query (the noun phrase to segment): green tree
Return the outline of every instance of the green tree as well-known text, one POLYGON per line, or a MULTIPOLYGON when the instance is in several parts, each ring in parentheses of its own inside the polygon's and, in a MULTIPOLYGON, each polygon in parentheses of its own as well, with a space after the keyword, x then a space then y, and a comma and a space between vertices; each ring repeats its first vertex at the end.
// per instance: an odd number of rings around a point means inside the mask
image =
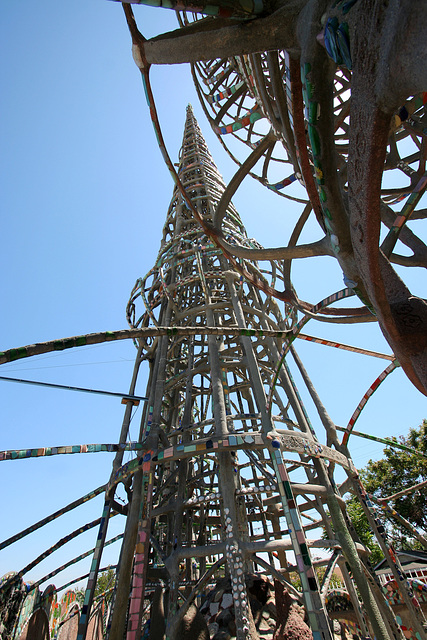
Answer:
MULTIPOLYGON (((411 428, 407 436, 401 436, 392 439, 399 444, 412 449, 410 451, 388 446, 384 450, 384 457, 376 461, 370 460, 365 468, 359 471, 360 476, 367 492, 377 499, 389 497, 405 489, 427 480, 427 419, 417 428, 411 428)), ((417 529, 427 531, 427 485, 388 502, 394 509, 417 529)), ((361 507, 355 498, 351 498, 347 503, 350 517, 362 542, 374 551, 376 546, 374 539, 365 518, 361 507)), ((419 542, 413 539, 407 529, 402 528, 395 520, 386 524, 387 532, 396 547, 403 548, 419 548, 419 542)))
MULTIPOLYGON (((100 595, 111 589, 114 585, 115 577, 115 572, 113 568, 109 567, 107 569, 98 575, 94 596, 95 598, 100 595)), ((85 593, 85 589, 76 589, 76 598, 78 603, 82 605, 84 600, 85 593)), ((108 601, 111 593, 106 593, 106 600, 108 601)))
MULTIPOLYGON (((427 419, 417 428, 411 428, 407 436, 401 436, 395 441, 412 449, 419 454, 387 446, 384 450, 384 458, 377 461, 370 460, 360 475, 367 491, 377 498, 385 498, 427 480, 427 419)), ((393 505, 397 512, 405 518, 415 527, 427 531, 427 487, 423 487, 397 498, 393 501, 393 505)))
POLYGON ((379 563, 382 559, 384 557, 380 547, 376 542, 375 536, 370 528, 362 507, 358 499, 352 496, 346 503, 348 515, 355 529, 360 541, 370 552, 369 560, 373 566, 379 563))
POLYGON ((95 590, 95 597, 104 593, 110 589, 114 586, 115 578, 115 570, 110 567, 105 571, 104 571, 98 575, 97 583, 95 590))

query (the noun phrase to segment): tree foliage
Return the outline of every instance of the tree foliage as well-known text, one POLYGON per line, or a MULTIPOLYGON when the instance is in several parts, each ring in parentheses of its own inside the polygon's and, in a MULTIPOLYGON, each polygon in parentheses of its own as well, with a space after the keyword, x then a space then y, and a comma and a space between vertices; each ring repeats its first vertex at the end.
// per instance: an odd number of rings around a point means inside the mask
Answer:
MULTIPOLYGON (((401 436, 392 439, 414 451, 408 451, 388 446, 384 450, 384 457, 376 461, 370 460, 365 468, 359 471, 360 476, 367 492, 377 499, 387 498, 405 489, 427 480, 427 419, 417 428, 411 428, 406 436, 401 436)), ((427 485, 388 502, 396 511, 418 530, 427 531, 427 485)), ((347 504, 349 515, 362 542, 374 552, 371 559, 375 563, 381 553, 375 542, 365 518, 361 506, 355 498, 351 498, 347 504)), ((387 523, 386 530, 395 547, 402 548, 418 548, 419 543, 411 537, 409 532, 394 521, 387 523)))
MULTIPOLYGON (((97 581, 94 594, 95 598, 108 591, 114 586, 115 578, 115 572, 113 568, 110 567, 98 575, 97 581)), ((85 593, 85 589, 78 589, 75 591, 78 604, 83 604, 85 593)), ((108 600, 111 594, 107 592, 106 596, 106 600, 108 600)))
POLYGON ((379 563, 384 557, 382 552, 369 525, 361 505, 358 499, 352 496, 347 502, 347 513, 355 529, 360 541, 370 552, 369 560, 373 566, 379 563))
MULTIPOLYGON (((370 460, 365 468, 360 474, 367 492, 378 498, 385 498, 427 480, 427 420, 426 420, 417 428, 411 428, 407 436, 400 436, 396 441, 422 454, 426 457, 388 446, 384 450, 384 458, 377 461, 370 460)), ((426 486, 399 497, 392 501, 392 505, 398 513, 409 521, 414 527, 427 531, 427 486, 426 486)))

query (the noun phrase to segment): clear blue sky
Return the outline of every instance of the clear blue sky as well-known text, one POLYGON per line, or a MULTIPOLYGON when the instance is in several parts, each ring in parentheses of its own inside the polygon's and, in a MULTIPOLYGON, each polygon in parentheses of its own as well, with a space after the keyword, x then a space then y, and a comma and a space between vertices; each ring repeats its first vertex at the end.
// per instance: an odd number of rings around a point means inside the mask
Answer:
MULTIPOLYGON (((152 268, 160 242, 161 232, 173 186, 155 142, 139 74, 131 57, 129 37, 121 6, 107 0, 75 0, 71 2, 15 0, 1 4, 1 161, 0 178, 2 218, 0 350, 83 333, 126 328, 125 306, 135 280, 152 268)), ((0 382, 1 449, 11 449, 117 441, 124 412, 120 400, 0 382)), ((0 462, 2 509, 0 540, 13 534, 108 480, 111 467, 110 454, 85 455, 0 462)), ((121 342, 43 356, 0 367, 0 375, 4 375, 127 393, 136 350, 131 343, 121 342)), ((361 397, 387 363, 298 341, 299 352, 333 420, 344 427, 361 397)), ((216 163, 227 181, 236 169, 209 128, 194 91, 188 66, 152 68, 153 86, 169 151, 175 161, 180 146, 187 102, 191 102, 216 163)), ((425 400, 398 369, 368 403, 357 424, 358 429, 386 437, 405 433, 427 416, 425 400)), ((250 234, 267 247, 285 243, 290 231, 288 221, 295 213, 287 202, 247 179, 234 200, 250 234)), ((24 565, 71 530, 101 515, 100 497, 0 553, 0 575, 24 565)), ((343 287, 339 265, 331 257, 294 265, 299 297, 314 302, 343 287)), ((390 353, 377 326, 340 327, 309 323, 306 332, 390 353)), ((49 558, 25 577, 35 580, 72 557, 94 546, 96 534, 94 529, 49 558)), ((138 23, 145 37, 176 27, 174 12, 135 6, 138 23)), ((381 456, 382 447, 354 438, 351 448, 356 465, 363 466, 369 458, 381 456)), ((57 586, 88 570, 89 559, 54 579, 57 586)), ((117 516, 110 526, 110 537, 121 529, 124 521, 117 516)), ((310 402, 307 406, 320 438, 323 433, 310 402)), ((146 371, 142 371, 137 392, 144 396, 146 371)), ((137 437, 140 409, 132 424, 131 438, 137 437)), ((105 562, 115 562, 116 544, 105 555, 105 562)), ((424 276, 417 274, 416 287, 424 276)))

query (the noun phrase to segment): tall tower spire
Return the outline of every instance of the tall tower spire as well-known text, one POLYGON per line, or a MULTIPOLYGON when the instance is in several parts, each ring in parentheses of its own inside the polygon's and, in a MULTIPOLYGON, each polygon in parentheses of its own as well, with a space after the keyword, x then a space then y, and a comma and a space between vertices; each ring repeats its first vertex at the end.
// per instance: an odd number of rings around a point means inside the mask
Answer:
MULTIPOLYGON (((193 112, 191 105, 188 105, 182 145, 179 155, 178 174, 196 210, 207 222, 211 221, 219 201, 225 189, 225 184, 214 162, 193 112)), ((163 240, 166 241, 170 234, 169 227, 173 227, 176 235, 181 233, 184 228, 197 227, 200 233, 200 227, 189 211, 177 186, 175 187, 164 230, 163 240), (176 216, 176 223, 172 222, 176 216), (176 198, 179 203, 174 203, 176 198)), ((238 214, 233 205, 230 205, 227 210, 227 221, 233 220, 233 234, 237 231, 243 239, 246 235, 245 230, 238 214)))
MULTIPOLYGON (((118 573, 115 604, 111 621, 111 638, 123 637, 129 593, 128 640, 139 637, 148 581, 162 580, 165 587, 164 601, 166 639, 179 640, 181 618, 190 606, 222 580, 222 588, 228 589, 238 640, 257 638, 247 587, 248 576, 259 575, 259 569, 295 590, 287 580, 292 570, 300 574, 302 594, 314 640, 332 638, 309 547, 337 548, 330 519, 337 530, 346 526, 326 466, 327 461, 349 468, 348 458, 329 447, 319 444, 286 366, 279 370, 269 411, 266 400, 279 359, 280 340, 264 335, 287 330, 277 304, 236 272, 205 233, 175 186, 164 227, 160 250, 154 268, 135 284, 126 312, 131 327, 168 327, 168 335, 138 339, 141 359, 150 361, 150 374, 139 438, 143 450, 140 460, 117 471, 116 478, 128 481, 133 473, 132 495, 118 573), (325 530, 330 539, 321 539, 325 530), (180 327, 179 337, 173 328, 180 327)), ((207 224, 211 221, 225 188, 190 106, 188 107, 178 172, 182 184, 194 207, 207 224)), ((231 203, 224 214, 223 229, 230 242, 251 246, 239 216, 231 203)), ((346 558, 358 556, 349 535, 339 544, 346 558)), ((245 270, 263 280, 265 274, 257 263, 245 261, 245 270)), ((284 277, 277 263, 271 263, 270 271, 278 280, 284 277)), ((344 557, 336 553, 342 572, 347 573, 344 557)), ((360 626, 366 631, 362 617, 358 613, 360 626)), ((157 613, 151 624, 157 625, 160 619, 157 613)))
MULTIPOLYGON (((169 591, 167 629, 168 637, 175 637, 180 615, 178 604, 179 588, 188 596, 190 586, 204 583, 208 574, 215 578, 211 565, 218 566, 216 576, 229 575, 238 639, 253 637, 254 629, 244 577, 254 570, 255 552, 277 551, 286 565, 283 543, 273 531, 288 530, 281 521, 284 511, 271 512, 271 532, 263 513, 267 505, 283 483, 273 478, 283 467, 275 454, 274 461, 263 455, 274 428, 267 411, 265 387, 270 381, 272 364, 279 352, 272 340, 227 335, 227 328, 253 329, 260 335, 262 330, 284 328, 284 323, 277 306, 254 288, 245 284, 205 234, 187 206, 179 190, 175 187, 164 228, 161 246, 155 266, 146 277, 137 281, 128 306, 128 316, 131 326, 188 326, 217 329, 219 335, 199 335, 178 339, 162 337, 153 342, 141 342, 144 354, 152 363, 148 395, 150 399, 141 431, 141 441, 149 441, 153 451, 158 451, 154 460, 156 481, 150 509, 150 531, 157 560, 167 568, 169 591), (257 521, 265 523, 263 534, 255 530, 257 521), (142 300, 145 309, 141 315, 136 310, 142 300)), ((212 218, 225 188, 193 113, 188 106, 178 172, 182 183, 195 208, 207 222, 212 218)), ((230 203, 225 214, 223 228, 233 242, 250 246, 244 227, 234 207, 230 203)), ((306 550, 301 566, 310 574, 311 596, 317 592, 317 581, 306 550)), ((312 628, 329 634, 328 624, 324 615, 312 628)), ((283 419, 287 419, 286 401, 277 400, 283 419)), ((248 263, 246 268, 262 277, 257 265, 248 263)), ((299 544, 304 535, 301 526, 297 555, 303 559, 299 544)), ((320 600, 311 605, 323 614, 320 600)))
MULTIPOLYGON (((154 348, 153 382, 149 387, 150 405, 149 418, 142 428, 142 439, 149 437, 157 443, 161 435, 168 449, 175 444, 183 453, 182 459, 164 463, 159 469, 160 493, 171 508, 163 507, 162 514, 168 518, 159 518, 156 526, 159 545, 165 540, 163 551, 167 559, 171 578, 169 593, 168 621, 171 633, 175 630, 179 615, 177 603, 181 564, 185 557, 185 580, 188 585, 202 576, 207 566, 206 556, 212 556, 211 545, 227 556, 228 571, 233 575, 235 588, 235 609, 240 638, 248 637, 251 616, 247 598, 243 594, 245 561, 239 547, 239 540, 249 541, 248 521, 243 499, 234 497, 242 488, 236 451, 229 449, 228 434, 234 431, 233 413, 238 409, 230 404, 230 390, 240 384, 239 398, 244 404, 242 392, 247 383, 246 375, 239 371, 240 349, 235 338, 230 341, 227 337, 210 335, 171 341, 160 339, 154 348), (197 570, 193 560, 183 552, 197 542, 197 570), (187 455, 194 447, 205 452, 192 459, 187 455), (224 531, 233 532, 225 543, 224 531), (229 373, 227 362, 234 362, 229 373)), ((137 282, 128 309, 131 326, 152 322, 166 326, 184 326, 217 327, 221 330, 237 325, 230 290, 237 301, 236 283, 240 275, 230 270, 219 249, 212 244, 194 218, 179 190, 175 187, 163 232, 163 237, 155 268, 142 280, 137 282), (135 300, 141 296, 144 300, 145 312, 140 321, 135 323, 135 300)), ((218 203, 225 189, 225 185, 210 154, 190 105, 187 113, 178 173, 194 207, 207 223, 211 221, 218 203)), ((225 228, 241 245, 247 242, 245 230, 235 209, 231 204, 226 211, 225 228)), ((159 453, 157 463, 165 454, 159 453)), ((154 347, 145 345, 149 352, 154 347)))

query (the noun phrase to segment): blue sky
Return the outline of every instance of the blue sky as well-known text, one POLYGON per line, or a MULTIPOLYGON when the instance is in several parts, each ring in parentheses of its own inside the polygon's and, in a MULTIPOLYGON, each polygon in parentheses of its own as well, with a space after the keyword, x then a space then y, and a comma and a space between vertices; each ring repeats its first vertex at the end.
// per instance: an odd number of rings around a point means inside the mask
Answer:
MULTIPOLYGON (((14 0, 1 5, 1 131, 0 178, 2 218, 0 350, 83 333, 126 328, 125 307, 134 281, 149 270, 154 263, 173 186, 155 141, 139 74, 130 54, 130 41, 121 5, 107 0, 75 0, 71 2, 14 0)), ((1 449, 10 449, 117 441, 124 412, 121 400, 0 382, 1 449)), ((109 453, 0 462, 2 502, 2 540, 107 481, 112 463, 109 453)), ((47 355, 0 367, 3 375, 127 393, 136 350, 130 342, 120 342, 47 355)), ((345 426, 360 398, 388 363, 299 341, 298 350, 334 422, 345 426)), ((187 103, 191 102, 214 159, 227 182, 236 169, 211 131, 199 105, 188 66, 152 68, 152 81, 167 146, 174 161, 180 147, 187 103)), ((425 398, 415 391, 400 370, 393 373, 369 402, 357 424, 357 429, 385 437, 405 433, 427 416, 425 398)), ((296 213, 288 203, 247 178, 234 200, 249 234, 267 247, 285 243, 291 229, 287 221, 296 213)), ((101 496, 0 554, 0 575, 20 568, 71 530, 101 515, 101 496)), ((295 264, 295 280, 300 298, 314 302, 343 287, 341 271, 334 259, 324 258, 295 264)), ((376 325, 338 327, 318 323, 307 326, 305 332, 376 350, 390 352, 376 325)), ((25 577, 35 580, 72 557, 94 546, 96 535, 94 529, 49 558, 25 577)), ((173 11, 135 7, 135 13, 141 30, 147 37, 176 27, 173 11)), ((369 458, 381 456, 382 446, 354 438, 351 448, 356 465, 363 466, 369 458)), ((89 559, 54 579, 57 586, 87 570, 89 559)), ((119 516, 110 524, 111 537, 124 526, 119 516)), ((307 407, 321 439, 322 429, 309 401, 307 407)), ((105 555, 105 563, 113 562, 119 546, 113 545, 105 555)), ((137 437, 141 408, 132 422, 131 437, 137 437)), ((137 392, 144 396, 146 373, 143 369, 137 392)), ((421 284, 422 274, 415 274, 415 288, 421 284)), ((313 226, 313 238, 321 236, 313 226)))

